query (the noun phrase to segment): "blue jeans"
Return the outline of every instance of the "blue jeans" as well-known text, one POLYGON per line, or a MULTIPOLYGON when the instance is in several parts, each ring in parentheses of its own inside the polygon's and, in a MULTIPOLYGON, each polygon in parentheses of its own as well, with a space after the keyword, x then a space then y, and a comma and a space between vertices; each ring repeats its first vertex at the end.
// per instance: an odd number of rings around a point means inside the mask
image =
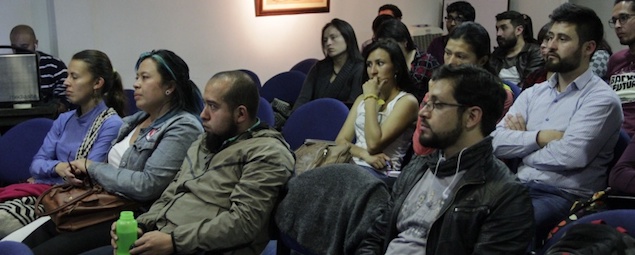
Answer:
POLYGON ((361 165, 357 165, 360 167, 364 169, 371 174, 377 178, 383 181, 388 187, 390 191, 396 179, 396 177, 392 177, 382 173, 376 170, 372 167, 365 166, 361 165))
POLYGON ((547 235, 549 231, 561 221, 570 215, 570 209, 574 202, 581 197, 563 191, 553 186, 541 183, 531 181, 523 184, 528 188, 530 197, 531 197, 534 210, 534 215, 536 227, 536 239, 540 244, 547 235))

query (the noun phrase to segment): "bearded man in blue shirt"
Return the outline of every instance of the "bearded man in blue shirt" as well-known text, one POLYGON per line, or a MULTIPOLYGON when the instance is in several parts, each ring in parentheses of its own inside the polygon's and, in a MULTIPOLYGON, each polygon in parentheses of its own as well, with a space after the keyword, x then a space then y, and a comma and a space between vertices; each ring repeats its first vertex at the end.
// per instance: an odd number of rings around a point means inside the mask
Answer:
POLYGON ((521 182, 528 187, 532 201, 536 226, 536 239, 540 240, 545 237, 548 231, 569 214, 569 209, 576 200, 590 198, 594 192, 605 188, 607 183, 607 166, 613 156, 613 150, 618 138, 623 119, 622 111, 619 98, 605 82, 594 74, 589 67, 590 59, 603 37, 603 25, 594 11, 585 7, 565 3, 554 10, 550 17, 553 24, 546 37, 548 53, 545 68, 555 73, 545 81, 524 91, 513 104, 505 118, 501 120, 492 134, 495 155, 500 158, 523 158, 516 174, 521 182))

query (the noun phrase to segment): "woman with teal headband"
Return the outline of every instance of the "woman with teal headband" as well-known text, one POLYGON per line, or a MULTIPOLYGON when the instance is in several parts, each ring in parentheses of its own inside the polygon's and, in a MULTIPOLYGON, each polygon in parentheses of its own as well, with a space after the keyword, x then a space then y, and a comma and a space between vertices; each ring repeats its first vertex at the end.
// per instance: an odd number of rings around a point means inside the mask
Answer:
MULTIPOLYGON (((178 172, 189 146, 203 131, 202 125, 196 115, 200 113, 202 100, 198 88, 189 78, 189 67, 179 56, 168 50, 156 50, 141 54, 136 64, 136 79, 134 84, 136 105, 141 111, 125 118, 117 139, 113 141, 106 163, 93 162, 89 160, 76 160, 71 163, 79 175, 86 174, 103 186, 108 191, 128 197, 145 205, 149 205, 156 200, 178 172)), ((78 254, 102 246, 110 244, 110 237, 104 234, 110 231, 111 222, 105 222, 73 232, 58 233, 53 222, 49 221, 37 229, 23 241, 33 249, 34 254, 78 254)), ((78 176, 67 176, 67 181, 76 184, 82 184, 78 176)), ((143 206, 138 212, 144 211, 143 206)))

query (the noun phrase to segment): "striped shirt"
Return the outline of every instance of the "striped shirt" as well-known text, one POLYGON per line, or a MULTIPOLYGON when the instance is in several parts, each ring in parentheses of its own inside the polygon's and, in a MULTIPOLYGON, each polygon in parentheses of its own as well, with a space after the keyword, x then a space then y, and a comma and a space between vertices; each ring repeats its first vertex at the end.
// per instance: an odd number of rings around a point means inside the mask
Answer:
POLYGON ((63 84, 67 76, 67 67, 61 60, 48 54, 38 51, 39 57, 40 86, 41 94, 41 102, 48 102, 55 98, 60 99, 68 105, 68 100, 65 94, 65 85, 63 84))

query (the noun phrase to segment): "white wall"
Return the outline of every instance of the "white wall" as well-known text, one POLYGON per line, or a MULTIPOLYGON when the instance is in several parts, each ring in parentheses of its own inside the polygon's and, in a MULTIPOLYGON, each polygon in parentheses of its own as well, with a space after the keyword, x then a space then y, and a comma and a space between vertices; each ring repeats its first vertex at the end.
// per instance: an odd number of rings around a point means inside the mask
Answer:
MULTIPOLYGON (((496 38, 496 21, 495 16, 499 13, 509 10, 509 0, 462 0, 470 3, 474 7, 475 11, 475 21, 473 22, 479 23, 486 29, 490 36, 490 44, 491 50, 498 46, 496 38)), ((448 5, 455 2, 460 0, 445 0, 443 6, 444 11, 443 16, 446 16, 445 10, 448 5)), ((444 24, 444 29, 447 34, 447 31, 444 24)))
MULTIPOLYGON (((153 49, 164 48, 174 51, 190 65, 192 79, 201 89, 214 73, 224 70, 245 68, 256 72, 263 83, 275 74, 286 70, 304 58, 323 58, 320 48, 322 26, 335 17, 348 21, 355 29, 359 43, 371 37, 371 25, 378 8, 385 2, 378 0, 359 0, 331 1, 330 13, 255 17, 254 0, 191 0, 187 1, 151 0, 132 1, 120 0, 99 1, 95 0, 51 0, 55 10, 46 10, 46 2, 34 0, 25 1, 13 0, 2 0, 0 4, 1 30, 0 39, 8 41, 8 31, 14 24, 21 23, 33 24, 39 38, 46 32, 40 20, 47 20, 36 16, 50 12, 55 18, 59 57, 67 62, 74 53, 84 49, 100 49, 109 55, 115 67, 122 75, 125 87, 131 87, 134 77, 134 65, 139 53, 153 49)), ((439 0, 391 0, 403 11, 405 24, 431 24, 439 20, 439 12, 428 13, 428 7, 438 5, 439 0)), ((41 44, 39 49, 50 52, 54 50, 41 44)))
POLYGON ((50 32, 49 12, 46 4, 52 0, 2 0, 0 3, 0 45, 10 45, 9 35, 11 30, 15 25, 22 24, 30 25, 34 30, 39 41, 38 46, 39 50, 57 55, 57 49, 51 41, 51 38, 56 36, 50 32))
POLYGON ((529 1, 525 0, 510 0, 510 9, 513 10, 528 14, 532 18, 534 29, 534 35, 536 36, 542 26, 548 22, 549 22, 549 15, 553 10, 563 3, 568 2, 588 7, 594 10, 600 18, 603 23, 605 37, 607 41, 612 48, 614 52, 627 47, 620 44, 615 34, 614 30, 608 26, 608 20, 610 19, 614 1, 600 0, 533 0, 529 1))
MULTIPOLYGON (((1 0, 0 5, 0 44, 9 44, 8 32, 14 25, 22 23, 33 26, 40 41, 38 49, 57 55, 67 62, 75 52, 89 48, 102 50, 110 56, 116 69, 122 74, 125 87, 131 87, 134 77, 134 64, 139 54, 152 49, 165 48, 175 51, 190 65, 192 80, 202 88, 209 77, 218 71, 244 68, 253 70, 259 75, 263 83, 277 73, 288 70, 292 65, 305 58, 323 58, 320 48, 320 32, 323 25, 335 17, 347 20, 355 29, 359 43, 371 37, 371 24, 378 7, 387 2, 392 2, 401 8, 404 13, 404 23, 409 25, 418 24, 438 25, 445 14, 442 6, 443 0, 357 0, 331 1, 331 11, 326 13, 255 17, 254 0, 194 0, 182 1, 160 0, 140 0, 136 1, 116 0, 103 1, 93 0, 1 0)), ((534 34, 548 19, 548 15, 555 7, 568 0, 509 0, 510 9, 529 14, 534 22, 534 34)), ((570 0, 595 9, 603 21, 609 19, 613 1, 583 0, 570 0)), ((614 50, 622 48, 606 23, 606 36, 614 50)), ((484 26, 493 26, 493 22, 484 26)))
POLYGON ((615 33, 614 29, 609 27, 608 21, 611 17, 612 12, 614 4, 613 5, 614 1, 610 1, 586 0, 571 0, 570 2, 580 5, 583 5, 593 9, 601 19, 604 25, 604 34, 605 38, 609 44, 612 48, 613 52, 616 52, 622 49, 627 48, 627 46, 621 45, 615 33))
POLYGON ((532 20, 533 26, 534 38, 536 38, 538 33, 543 26, 550 21, 549 16, 555 8, 568 1, 569 0, 533 0, 529 1, 525 0, 510 0, 510 10, 514 10, 519 12, 530 16, 532 20))

